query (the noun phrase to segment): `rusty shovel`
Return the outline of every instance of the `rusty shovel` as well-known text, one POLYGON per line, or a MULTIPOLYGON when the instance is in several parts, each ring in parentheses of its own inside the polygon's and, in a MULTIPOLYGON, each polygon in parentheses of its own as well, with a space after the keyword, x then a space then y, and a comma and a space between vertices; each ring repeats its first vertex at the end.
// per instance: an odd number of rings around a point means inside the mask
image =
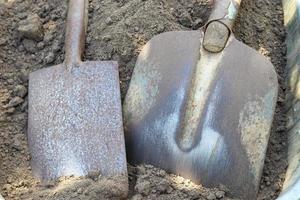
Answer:
POLYGON ((29 81, 28 137, 29 145, 32 157, 31 161, 33 174, 42 179, 53 179, 61 176, 76 175, 80 176, 85 175, 91 171, 99 171, 103 176, 127 175, 127 170, 123 129, 118 70, 118 64, 114 61, 94 61, 82 62, 81 57, 84 49, 85 39, 85 32, 87 21, 87 12, 88 0, 70 0, 67 21, 65 48, 65 59, 64 63, 54 66, 38 70, 30 74, 29 81))
POLYGON ((144 47, 139 56, 133 73, 128 92, 125 98, 123 110, 124 114, 125 136, 128 159, 130 163, 135 164, 144 163, 153 165, 210 187, 225 185, 235 197, 251 200, 255 198, 258 188, 262 171, 274 112, 276 103, 278 86, 276 73, 273 66, 268 59, 236 39, 231 30, 239 8, 240 0, 216 0, 214 8, 207 24, 201 29, 197 31, 177 31, 160 34, 151 39, 144 47))

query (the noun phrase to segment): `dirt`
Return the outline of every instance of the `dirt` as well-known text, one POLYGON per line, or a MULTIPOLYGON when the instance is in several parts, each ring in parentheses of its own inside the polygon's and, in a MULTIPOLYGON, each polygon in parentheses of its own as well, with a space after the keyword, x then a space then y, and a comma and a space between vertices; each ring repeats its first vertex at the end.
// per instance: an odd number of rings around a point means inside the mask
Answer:
MULTIPOLYGON (((0 193, 7 199, 118 199, 127 194, 123 177, 116 177, 106 178, 96 175, 85 177, 65 177, 53 182, 41 183, 32 176, 30 168, 30 157, 27 145, 26 136, 28 74, 35 70, 63 62, 64 51, 63 50, 67 1, 57 0, 0 0, 0 163, 0 193)), ((89 13, 89 23, 86 42, 85 60, 117 60, 119 64, 121 90, 123 99, 128 87, 135 61, 142 46, 153 36, 160 33, 173 30, 185 30, 196 29, 202 26, 208 18, 213 1, 203 0, 193 0, 189 1, 181 0, 90 0, 89 13)), ((284 43, 285 35, 281 0, 244 0, 241 9, 234 31, 237 38, 270 58, 277 70, 280 86, 279 97, 262 179, 258 199, 275 199, 281 190, 287 165, 287 137, 285 133, 286 117, 284 113, 285 87, 285 56, 286 48, 284 43)), ((129 199, 229 199, 230 191, 223 187, 208 189, 177 176, 168 174, 162 170, 149 166, 141 166, 135 167, 129 166, 129 199)))

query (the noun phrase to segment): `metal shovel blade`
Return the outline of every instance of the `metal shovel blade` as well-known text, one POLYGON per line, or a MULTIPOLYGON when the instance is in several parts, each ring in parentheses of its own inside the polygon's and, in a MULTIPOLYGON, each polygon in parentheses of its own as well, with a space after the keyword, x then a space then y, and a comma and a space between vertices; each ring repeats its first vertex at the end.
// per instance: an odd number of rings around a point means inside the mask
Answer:
POLYGON ((64 65, 60 65, 36 71, 30 75, 29 84, 29 117, 28 122, 29 144, 32 155, 32 169, 35 174, 42 179, 52 179, 64 175, 85 175, 90 171, 99 171, 104 175, 110 175, 123 174, 127 171, 122 121, 117 62, 84 62, 70 72, 66 70, 64 65))
POLYGON ((277 95, 277 76, 271 63, 264 57, 257 52, 238 41, 231 35, 224 50, 219 53, 210 53, 202 48, 203 31, 179 31, 160 34, 149 41, 142 50, 137 61, 123 107, 125 126, 125 136, 128 159, 132 164, 147 163, 165 169, 170 172, 181 175, 205 186, 214 186, 225 185, 235 196, 245 199, 255 199, 262 171, 277 95))
POLYGON ((28 139, 32 157, 31 160, 33 173, 41 179, 53 179, 61 176, 76 175, 81 176, 86 175, 91 171, 98 171, 104 176, 127 175, 127 170, 122 118, 118 70, 117 62, 111 61, 95 62, 97 61, 82 62, 80 59, 84 48, 85 22, 87 11, 87 0, 71 0, 69 4, 65 50, 65 63, 36 71, 30 74, 29 79, 28 139))

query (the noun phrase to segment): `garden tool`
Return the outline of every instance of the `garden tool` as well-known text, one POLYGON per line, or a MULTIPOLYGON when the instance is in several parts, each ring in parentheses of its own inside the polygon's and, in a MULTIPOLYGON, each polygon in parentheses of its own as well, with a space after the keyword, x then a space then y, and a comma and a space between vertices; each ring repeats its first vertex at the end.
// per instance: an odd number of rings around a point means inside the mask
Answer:
POLYGON ((216 187, 222 185, 229 189, 231 194, 242 199, 254 199, 257 193, 262 171, 273 117, 277 98, 278 83, 276 73, 273 66, 268 59, 236 39, 231 30, 241 2, 240 0, 216 0, 210 17, 206 25, 199 30, 191 31, 176 31, 163 33, 152 38, 143 48, 138 57, 123 107, 127 154, 129 162, 133 164, 145 163, 159 167, 172 173, 177 174, 208 187, 216 187))
POLYGON ((65 48, 65 59, 64 63, 54 66, 41 69, 30 74, 29 81, 28 138, 31 155, 32 171, 38 177, 45 180, 72 175, 81 176, 86 175, 90 172, 99 172, 104 176, 114 176, 123 175, 127 176, 127 170, 122 118, 122 114, 119 83, 118 68, 117 62, 113 61, 92 61, 82 62, 81 59, 85 43, 85 36, 87 21, 88 0, 70 0, 67 21, 65 48))

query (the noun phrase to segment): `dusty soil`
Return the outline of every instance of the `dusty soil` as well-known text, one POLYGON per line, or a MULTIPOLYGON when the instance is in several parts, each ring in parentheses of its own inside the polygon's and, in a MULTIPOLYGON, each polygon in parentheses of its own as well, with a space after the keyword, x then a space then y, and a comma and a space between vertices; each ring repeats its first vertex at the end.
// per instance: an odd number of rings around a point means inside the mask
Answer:
MULTIPOLYGON (((7 199, 118 199, 127 193, 121 177, 106 178, 96 175, 85 177, 66 177, 54 182, 42 183, 32 177, 30 169, 30 159, 26 139, 27 101, 28 72, 63 62, 64 53, 63 49, 66 11, 66 1, 56 0, 18 0, 12 1, 0 0, 0 164, 0 192, 7 199), (27 32, 19 27, 33 22, 34 27, 40 27, 34 32, 27 32)), ((126 93, 136 58, 141 48, 152 36, 165 31, 197 29, 203 25, 209 16, 212 1, 204 0, 105 0, 101 1, 90 0, 89 13, 89 24, 86 42, 85 60, 115 60, 119 61, 119 67, 122 99, 126 93)), ((286 118, 284 114, 283 104, 285 97, 284 71, 286 50, 284 45, 285 33, 283 26, 283 15, 281 5, 281 0, 244 0, 241 9, 234 31, 238 39, 270 58, 277 70, 280 84, 279 98, 264 170, 258 199, 275 199, 281 190, 287 164, 287 140, 285 132, 286 118)), ((171 175, 161 170, 149 166, 129 167, 129 197, 136 200, 141 199, 228 199, 229 191, 223 187, 212 189, 207 189, 175 175, 171 175)))

